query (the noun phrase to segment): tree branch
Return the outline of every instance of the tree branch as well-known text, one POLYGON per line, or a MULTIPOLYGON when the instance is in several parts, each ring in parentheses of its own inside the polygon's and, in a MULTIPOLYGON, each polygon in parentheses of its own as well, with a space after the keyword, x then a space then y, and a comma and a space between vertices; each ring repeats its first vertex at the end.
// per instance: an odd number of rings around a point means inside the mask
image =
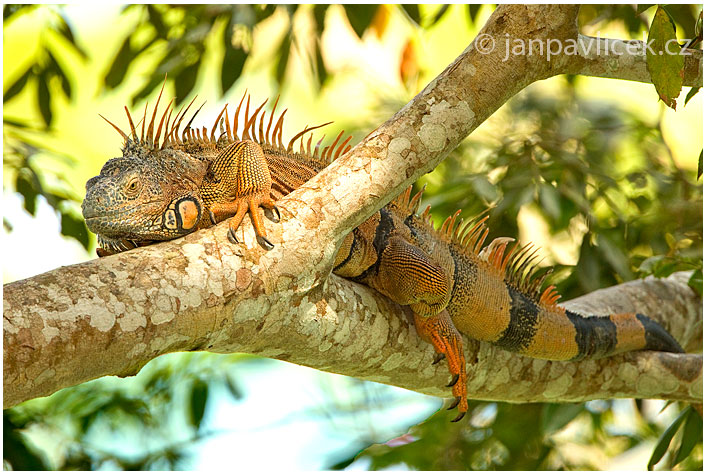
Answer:
MULTIPOLYGON (((598 77, 629 80, 647 83, 652 83, 647 67, 646 50, 646 45, 643 41, 633 40, 609 39, 591 37, 579 34, 578 39, 578 54, 569 56, 558 56, 557 62, 565 63, 560 70, 564 73, 598 77)), ((682 86, 699 87, 703 85, 703 50, 688 49, 684 51, 685 63, 685 74, 682 86)))
MULTIPOLYGON (((376 292, 330 274, 333 257, 343 236, 420 176, 434 168, 457 144, 513 95, 534 81, 557 74, 544 58, 519 56, 503 61, 503 50, 483 54, 472 43, 457 59, 405 107, 342 158, 278 203, 283 220, 267 232, 276 249, 266 253, 256 243, 250 221, 242 227, 242 246, 231 246, 226 238, 227 223, 176 240, 56 270, 4 286, 4 407, 103 375, 131 375, 155 356, 174 351, 248 352, 445 396, 446 369, 431 367, 432 348, 418 338, 403 310, 376 292)), ((571 400, 612 396, 673 397, 692 401, 701 397, 701 375, 693 377, 702 357, 645 353, 582 363, 553 363, 516 357, 486 344, 474 351, 469 347, 471 397, 505 400, 571 400), (672 377, 658 377, 668 370, 672 377)), ((481 32, 501 41, 506 35, 546 39, 576 37, 577 6, 502 5, 495 11, 481 32)), ((685 300, 686 315, 695 316, 701 305, 685 300)), ((688 317, 677 315, 669 329, 688 317)), ((676 292, 686 296, 683 284, 676 292)))

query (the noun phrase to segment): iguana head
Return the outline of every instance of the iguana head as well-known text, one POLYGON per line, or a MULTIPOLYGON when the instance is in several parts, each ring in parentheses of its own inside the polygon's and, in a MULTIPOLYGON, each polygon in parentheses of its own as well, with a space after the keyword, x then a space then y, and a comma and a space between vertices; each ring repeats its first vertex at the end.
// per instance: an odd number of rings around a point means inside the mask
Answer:
POLYGON ((88 228, 98 235, 99 247, 111 252, 117 252, 135 247, 147 241, 168 240, 190 233, 196 229, 202 216, 203 205, 198 190, 206 170, 206 163, 180 150, 172 148, 152 148, 128 139, 123 150, 123 156, 109 160, 103 167, 99 175, 89 180, 86 185, 86 196, 82 205, 82 211, 88 228))

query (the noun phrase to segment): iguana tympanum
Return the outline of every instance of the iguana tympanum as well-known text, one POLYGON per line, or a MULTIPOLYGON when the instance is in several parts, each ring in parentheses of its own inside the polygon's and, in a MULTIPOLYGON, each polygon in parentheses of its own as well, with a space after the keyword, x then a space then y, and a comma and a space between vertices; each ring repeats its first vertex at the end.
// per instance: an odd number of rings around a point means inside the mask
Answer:
MULTIPOLYGON (((509 239, 497 239, 483 247, 488 232, 482 219, 471 223, 457 222, 458 212, 446 220, 439 230, 433 227, 428 208, 419 216, 417 212, 422 193, 411 196, 409 190, 369 218, 347 236, 337 254, 333 270, 338 275, 372 287, 399 304, 409 306, 414 314, 414 324, 420 336, 433 345, 437 353, 434 364, 446 357, 452 379, 450 386, 460 413, 455 420, 461 419, 467 410, 465 361, 460 333, 530 357, 555 360, 573 360, 644 349, 682 353, 682 348, 659 324, 644 315, 629 313, 600 316, 581 316, 556 305, 559 296, 551 286, 541 291, 542 277, 532 277, 534 251, 529 245, 506 250, 509 239)), ((173 239, 230 218, 228 238, 237 243, 235 233, 246 213, 250 214, 259 243, 267 249, 273 248, 266 236, 259 207, 263 207, 274 221, 280 217, 274 202, 312 178, 331 161, 347 151, 350 137, 337 147, 342 134, 330 145, 320 150, 321 139, 312 151, 310 131, 322 126, 307 127, 293 137, 285 147, 282 141, 283 112, 273 126, 274 107, 266 124, 265 102, 250 114, 248 97, 241 134, 239 138, 238 118, 243 102, 242 98, 231 127, 225 106, 210 131, 190 128, 193 118, 181 129, 188 108, 172 117, 171 101, 154 131, 157 104, 149 121, 146 106, 140 137, 127 108, 129 135, 111 123, 124 139, 123 156, 107 161, 98 176, 88 180, 82 209, 88 228, 98 235, 99 255, 112 254, 157 241, 173 239), (221 124, 221 135, 215 136, 217 125, 221 124), (299 152, 292 147, 299 138, 299 152)))

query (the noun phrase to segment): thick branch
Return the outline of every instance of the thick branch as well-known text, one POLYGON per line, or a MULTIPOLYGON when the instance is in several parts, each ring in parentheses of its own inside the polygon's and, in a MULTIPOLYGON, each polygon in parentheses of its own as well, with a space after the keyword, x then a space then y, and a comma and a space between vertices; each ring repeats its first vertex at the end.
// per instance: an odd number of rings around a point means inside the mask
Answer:
MULTIPOLYGON (((646 52, 646 45, 643 41, 598 38, 579 35, 578 40, 577 55, 556 57, 557 63, 562 65, 559 72, 597 77, 630 80, 647 83, 652 83, 647 67, 646 52)), ((703 85, 703 50, 688 49, 684 51, 685 65, 684 86, 699 87, 703 85)))
MULTIPOLYGON (((155 356, 174 351, 248 352, 405 387, 432 394, 445 395, 446 370, 430 366, 432 348, 419 339, 401 309, 372 290, 330 275, 332 258, 343 236, 421 175, 431 170, 466 136, 515 93, 536 80, 556 74, 544 58, 518 56, 503 62, 503 50, 483 55, 472 45, 403 109, 339 161, 278 203, 284 219, 267 230, 277 248, 265 254, 257 245, 249 221, 243 228, 243 246, 233 246, 226 241, 226 223, 184 238, 57 270, 4 287, 4 405, 8 406, 107 374, 130 375, 155 356)), ((696 400, 701 397, 700 357, 641 354, 615 358, 601 363, 551 363, 517 357, 483 344, 476 355, 469 352, 471 397, 504 400, 568 400, 614 396, 663 397, 696 400), (582 385, 579 375, 595 379, 582 385), (670 371, 669 379, 656 376, 670 371)), ((495 11, 482 32, 502 41, 506 33, 518 37, 561 38, 576 37, 576 6, 503 5, 495 11)), ((671 317, 668 328, 681 330, 699 312, 700 304, 688 299, 684 284, 673 289, 684 298, 686 313, 671 317)), ((663 304, 651 313, 667 311, 663 304)))

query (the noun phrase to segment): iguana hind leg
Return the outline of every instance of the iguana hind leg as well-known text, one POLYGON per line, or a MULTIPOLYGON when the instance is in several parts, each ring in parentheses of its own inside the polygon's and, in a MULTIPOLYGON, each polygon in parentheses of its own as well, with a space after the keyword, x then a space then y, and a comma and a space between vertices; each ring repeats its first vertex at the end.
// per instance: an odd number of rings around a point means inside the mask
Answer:
POLYGON ((450 408, 458 407, 460 414, 454 421, 461 420, 468 409, 467 394, 467 379, 462 337, 455 327, 446 309, 451 293, 451 276, 436 260, 406 238, 399 235, 392 235, 379 254, 377 272, 370 282, 372 286, 399 304, 410 306, 414 313, 416 329, 422 338, 433 345, 437 354, 434 363, 441 361, 440 353, 446 357, 452 380, 450 384, 455 401, 450 408))
POLYGON ((230 217, 228 237, 231 242, 238 243, 236 232, 246 213, 250 213, 258 241, 266 249, 272 249, 273 245, 267 238, 263 221, 258 208, 262 207, 268 210, 273 210, 279 219, 279 213, 270 195, 272 182, 266 158, 260 146, 255 142, 244 140, 233 144, 224 149, 212 162, 200 188, 210 221, 214 224, 230 217))
MULTIPOLYGON (((433 345, 438 355, 444 355, 447 361, 452 380, 448 386, 453 387, 452 391, 455 401, 448 409, 458 407, 459 415, 452 422, 456 422, 462 419, 468 410, 465 359, 461 335, 455 328, 447 311, 445 310, 435 317, 422 317, 415 313, 414 321, 417 332, 423 339, 433 345)), ((439 362, 442 358, 436 357, 435 362, 439 362)))

